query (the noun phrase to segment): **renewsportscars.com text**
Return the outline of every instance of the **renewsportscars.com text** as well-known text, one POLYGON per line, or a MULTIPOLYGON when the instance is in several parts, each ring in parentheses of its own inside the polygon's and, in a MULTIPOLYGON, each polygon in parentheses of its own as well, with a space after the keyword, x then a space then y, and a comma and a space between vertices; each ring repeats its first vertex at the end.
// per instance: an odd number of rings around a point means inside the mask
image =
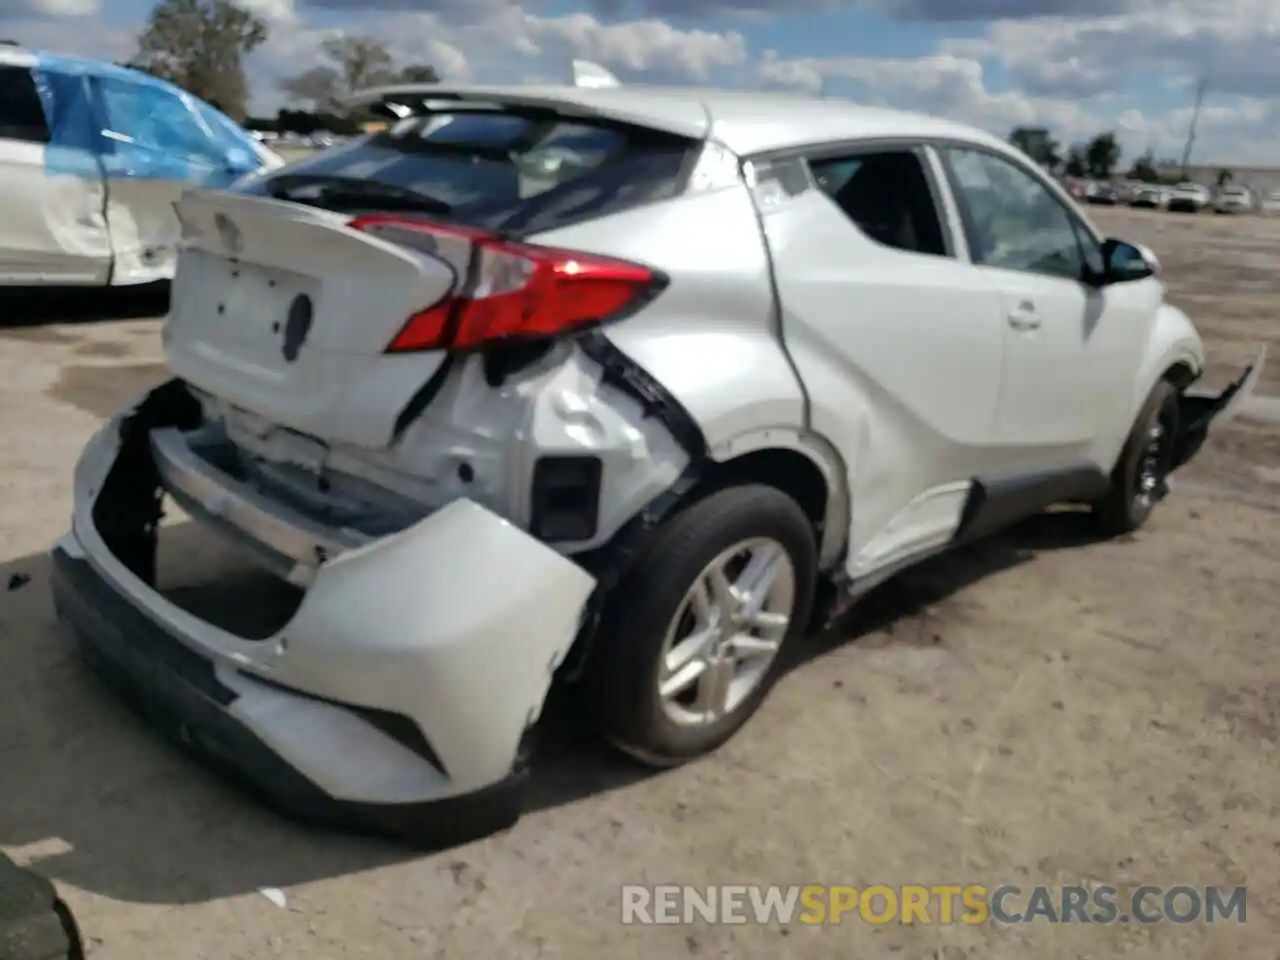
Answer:
POLYGON ((1247 888, 1145 885, 1122 888, 1108 885, 1050 887, 1046 886, 932 884, 851 886, 814 884, 789 886, 727 885, 704 887, 673 885, 622 887, 622 922, 628 924, 838 924, 846 922, 940 925, 959 924, 1128 924, 1246 922, 1247 888))

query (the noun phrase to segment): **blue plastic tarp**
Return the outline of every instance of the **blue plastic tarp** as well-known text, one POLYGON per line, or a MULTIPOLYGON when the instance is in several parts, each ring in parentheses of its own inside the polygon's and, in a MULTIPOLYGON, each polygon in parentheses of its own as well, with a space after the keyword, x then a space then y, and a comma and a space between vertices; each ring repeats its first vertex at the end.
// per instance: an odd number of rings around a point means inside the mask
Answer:
POLYGON ((215 187, 225 186, 262 166, 261 154, 252 136, 212 106, 177 87, 142 72, 99 61, 39 52, 34 72, 51 133, 46 156, 46 170, 51 173, 133 179, 180 181, 215 187))

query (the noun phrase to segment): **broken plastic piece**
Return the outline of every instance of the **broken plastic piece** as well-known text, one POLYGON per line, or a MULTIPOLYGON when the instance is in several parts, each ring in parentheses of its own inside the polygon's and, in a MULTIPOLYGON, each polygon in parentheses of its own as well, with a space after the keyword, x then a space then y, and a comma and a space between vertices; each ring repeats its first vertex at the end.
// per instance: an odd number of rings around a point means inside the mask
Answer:
POLYGON ((287 907, 287 899, 284 891, 278 888, 264 887, 258 891, 267 899, 279 908, 283 909, 287 907))

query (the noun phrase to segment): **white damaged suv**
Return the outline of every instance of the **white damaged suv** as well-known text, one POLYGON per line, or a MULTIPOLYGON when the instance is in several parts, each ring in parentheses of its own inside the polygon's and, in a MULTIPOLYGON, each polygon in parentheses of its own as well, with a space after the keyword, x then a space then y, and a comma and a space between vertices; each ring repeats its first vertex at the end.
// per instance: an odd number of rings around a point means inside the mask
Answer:
POLYGON ((164 337, 173 379, 130 405, 89 443, 76 470, 74 526, 55 550, 55 602, 91 660, 163 726, 297 816, 388 830, 430 845, 482 834, 515 820, 531 742, 553 677, 579 684, 603 735, 633 756, 663 766, 713 751, 753 714, 780 671, 782 648, 903 567, 1059 503, 1091 504, 1103 534, 1138 528, 1167 489, 1166 479, 1254 387, 1263 359, 1220 397, 1189 394, 1206 360, 1189 318, 1168 304, 1150 252, 1100 235, 1058 185, 1001 140, 944 120, 829 101, 679 89, 429 87, 378 90, 364 99, 399 119, 384 131, 223 192, 190 190, 178 206, 185 236, 164 337), (293 615, 264 636, 244 636, 189 611, 156 589, 156 529, 164 498, 235 541, 299 591, 293 615))

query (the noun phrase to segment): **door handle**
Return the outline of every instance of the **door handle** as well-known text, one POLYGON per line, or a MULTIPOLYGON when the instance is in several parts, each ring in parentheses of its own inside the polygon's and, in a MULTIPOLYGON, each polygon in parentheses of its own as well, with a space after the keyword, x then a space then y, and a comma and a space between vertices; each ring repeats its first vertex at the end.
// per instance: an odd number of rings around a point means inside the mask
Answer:
POLYGON ((1034 303, 1030 301, 1023 301, 1007 314, 1007 321, 1013 329, 1022 331, 1036 329, 1041 326, 1042 321, 1036 310, 1034 303))

